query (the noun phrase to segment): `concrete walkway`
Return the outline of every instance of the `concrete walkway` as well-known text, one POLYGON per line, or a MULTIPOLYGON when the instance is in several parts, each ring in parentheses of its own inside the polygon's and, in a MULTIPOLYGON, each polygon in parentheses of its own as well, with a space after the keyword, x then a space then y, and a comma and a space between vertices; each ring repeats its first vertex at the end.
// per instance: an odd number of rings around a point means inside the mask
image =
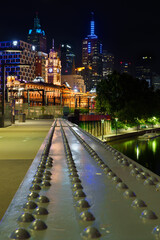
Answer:
POLYGON ((0 220, 5 212, 19 186, 38 151, 52 124, 54 120, 50 120, 28 120, 25 122, 21 123, 17 121, 14 125, 4 128, 0 128, 0 220))

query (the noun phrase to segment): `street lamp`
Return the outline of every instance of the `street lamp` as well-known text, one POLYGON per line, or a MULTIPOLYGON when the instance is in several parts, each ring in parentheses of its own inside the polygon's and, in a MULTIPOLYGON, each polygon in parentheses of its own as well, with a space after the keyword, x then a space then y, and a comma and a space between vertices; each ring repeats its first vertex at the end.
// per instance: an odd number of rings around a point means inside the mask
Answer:
POLYGON ((102 127, 102 139, 103 141, 104 131, 104 119, 101 119, 102 127))
POLYGON ((156 118, 157 117, 153 117, 152 120, 152 128, 154 128, 154 125, 156 118))
POLYGON ((137 124, 137 133, 138 131, 138 117, 134 118, 137 124))
POLYGON ((118 118, 115 118, 116 124, 116 136, 117 134, 117 124, 118 118))

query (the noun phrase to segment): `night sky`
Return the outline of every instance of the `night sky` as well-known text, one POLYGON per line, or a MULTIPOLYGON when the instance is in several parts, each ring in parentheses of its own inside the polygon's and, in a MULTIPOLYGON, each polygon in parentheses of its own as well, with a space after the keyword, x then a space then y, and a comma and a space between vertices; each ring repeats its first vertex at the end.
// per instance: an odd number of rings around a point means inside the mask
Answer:
POLYGON ((66 42, 72 45, 74 53, 76 54, 76 65, 81 65, 81 51, 83 38, 89 34, 90 20, 92 10, 95 14, 96 33, 103 43, 103 48, 114 54, 117 59, 126 59, 133 60, 140 55, 145 55, 149 54, 153 57, 154 69, 157 73, 160 73, 160 19, 158 1, 153 0, 149 2, 142 0, 129 1, 125 0, 118 0, 106 1, 102 0, 90 1, 76 1, 70 0, 66 1, 56 0, 35 0, 21 1, 17 0, 12 2, 4 1, 1 3, 0 26, 0 41, 19 39, 26 41, 28 30, 33 27, 33 20, 37 11, 42 28, 46 32, 48 43, 48 47, 50 48, 53 37, 55 41, 55 47, 58 47, 60 43, 66 42))

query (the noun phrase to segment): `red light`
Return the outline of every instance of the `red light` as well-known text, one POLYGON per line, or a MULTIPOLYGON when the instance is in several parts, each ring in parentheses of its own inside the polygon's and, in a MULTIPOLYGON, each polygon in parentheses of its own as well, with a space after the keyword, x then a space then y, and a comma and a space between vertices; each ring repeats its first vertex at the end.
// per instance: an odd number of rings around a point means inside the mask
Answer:
POLYGON ((121 60, 120 64, 124 63, 122 62, 121 60))

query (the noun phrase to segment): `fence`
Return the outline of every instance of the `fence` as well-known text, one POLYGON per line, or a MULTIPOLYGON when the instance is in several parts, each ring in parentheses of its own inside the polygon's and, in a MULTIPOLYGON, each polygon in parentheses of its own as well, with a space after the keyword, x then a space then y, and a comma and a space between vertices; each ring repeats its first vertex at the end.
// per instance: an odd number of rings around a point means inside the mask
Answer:
POLYGON ((33 106, 31 107, 27 105, 29 104, 16 104, 15 107, 15 119, 18 119, 18 115, 22 113, 24 113, 25 114, 27 119, 31 119, 42 118, 48 118, 59 117, 63 116, 63 107, 61 106, 33 106))

